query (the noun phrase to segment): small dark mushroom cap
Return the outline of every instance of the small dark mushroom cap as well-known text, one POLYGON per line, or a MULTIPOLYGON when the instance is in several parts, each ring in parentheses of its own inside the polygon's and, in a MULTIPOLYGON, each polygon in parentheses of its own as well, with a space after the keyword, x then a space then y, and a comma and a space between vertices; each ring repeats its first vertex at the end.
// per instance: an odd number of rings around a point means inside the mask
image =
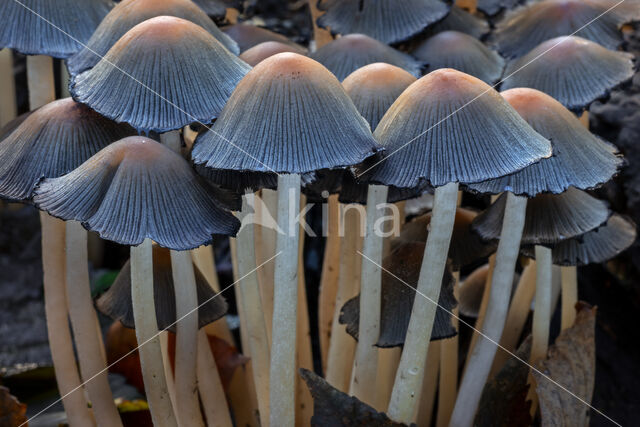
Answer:
MULTIPOLYGON (((174 286, 170 255, 170 250, 153 245, 153 275, 154 297, 158 329, 176 332, 176 307, 174 286)), ((115 320, 119 320, 123 325, 129 328, 135 328, 135 324, 131 296, 131 270, 130 259, 125 264, 109 289, 96 300, 96 307, 104 314, 115 320)), ((198 302, 198 324, 200 328, 224 316, 227 310, 227 304, 222 295, 217 295, 208 283, 198 268, 194 264, 194 269, 198 302)))
POLYGON ((553 142, 553 157, 543 160, 511 175, 493 180, 469 185, 470 189, 480 192, 497 194, 507 190, 516 194, 531 197, 543 192, 561 193, 572 187, 584 190, 598 187, 610 179, 623 164, 623 159, 619 157, 617 148, 594 135, 585 128, 577 117, 550 96, 533 89, 518 88, 505 91, 501 94, 519 114, 540 134, 553 142))
MULTIPOLYGON (((571 187, 566 192, 559 194, 541 194, 529 200, 526 209, 526 216, 522 238, 522 245, 547 245, 579 236, 600 226, 606 222, 610 215, 608 207, 604 201, 596 199, 585 192, 571 187)), ((504 193, 487 209, 477 216, 472 223, 472 227, 484 240, 499 239, 501 231, 507 197, 504 193)))
POLYGON ((197 139, 192 152, 193 161, 213 169, 278 173, 306 173, 321 169, 342 168, 359 163, 379 150, 366 121, 358 112, 340 84, 330 72, 319 63, 307 57, 293 53, 281 53, 268 58, 257 65, 238 85, 212 129, 197 139))
POLYGON ((310 55, 314 59, 326 67, 341 81, 354 71, 366 65, 379 62, 387 63, 402 68, 418 78, 421 74, 421 65, 409 55, 392 48, 372 38, 362 34, 350 34, 339 38, 325 45, 310 55))
POLYGON ((47 0, 22 1, 4 0, 0 4, 0 48, 10 48, 27 55, 45 55, 60 58, 67 58, 81 49, 83 43, 87 42, 100 22, 114 5, 110 0, 59 0, 55 1, 47 0))
POLYGON ((496 15, 504 9, 511 9, 520 4, 524 3, 526 0, 477 0, 476 5, 477 9, 485 14, 490 17, 496 15))
POLYGON ((386 44, 403 41, 420 32, 429 25, 440 20, 447 15, 450 7, 448 3, 440 0, 406 0, 400 4, 395 0, 375 0, 371 1, 355 0, 318 0, 318 9, 326 11, 317 21, 319 26, 329 29, 334 34, 347 34, 358 33, 365 34, 386 44))
POLYGON ((425 71, 429 72, 441 68, 452 68, 474 76, 491 85, 500 80, 505 63, 504 59, 496 52, 488 48, 476 38, 461 32, 453 31, 445 31, 439 33, 419 44, 412 53, 416 58, 425 64, 425 71))
POLYGON ((20 201, 24 201, 29 199, 37 182, 44 177, 52 178, 61 176, 72 171, 93 155, 112 142, 135 134, 135 130, 125 124, 118 124, 101 116, 83 104, 77 103, 70 98, 66 98, 45 105, 32 113, 0 143, 0 197, 20 201))
POLYGON ((295 48, 304 50, 303 47, 286 38, 285 36, 261 27, 247 24, 236 24, 227 26, 221 28, 221 30, 235 41, 238 45, 241 53, 263 42, 274 41, 289 45, 295 48))
MULTIPOLYGON (((376 346, 384 348, 400 346, 404 344, 413 305, 416 294, 415 288, 419 275, 425 247, 425 243, 407 242, 396 248, 383 262, 384 268, 382 275, 380 329, 380 335, 376 346)), ((453 294, 453 278, 449 270, 445 269, 433 329, 431 335, 431 341, 453 337, 457 332, 451 321, 451 310, 458 304, 453 294)), ((346 325, 347 332, 357 340, 359 323, 359 295, 346 302, 341 311, 339 322, 346 325)), ((434 304, 430 301, 424 300, 423 304, 434 304)))
POLYGON ((173 16, 193 22, 207 31, 231 52, 237 54, 239 49, 236 43, 216 26, 207 15, 190 0, 122 0, 105 18, 100 24, 87 43, 87 45, 76 54, 68 59, 67 63, 70 74, 74 76, 81 72, 94 67, 116 42, 130 30, 137 25, 149 19, 159 16, 173 16))
POLYGON ((287 44, 275 41, 267 41, 254 46, 243 52, 239 57, 251 66, 255 66, 263 60, 274 55, 279 53, 290 52, 305 55, 306 50, 291 44, 287 44))
MULTIPOLYGON (((631 246, 636 241, 636 225, 631 221, 618 214, 613 214, 605 225, 575 238, 565 240, 554 245, 552 250, 553 264, 567 266, 580 266, 595 263, 601 263, 613 258, 631 246)), ((526 256, 535 258, 535 252, 533 246, 524 246, 521 251, 526 256)))
POLYGON ((446 17, 429 28, 429 33, 436 34, 445 31, 455 31, 462 32, 478 39, 479 39, 489 33, 490 29, 488 22, 468 12, 461 8, 454 5, 451 8, 450 12, 446 17))
POLYGON ((416 187, 425 182, 436 187, 452 182, 468 183, 477 182, 510 174, 551 155, 551 143, 534 131, 498 93, 485 83, 474 77, 453 69, 441 69, 432 72, 418 80, 406 89, 389 109, 374 132, 374 136, 386 150, 387 158, 373 169, 372 181, 404 188, 416 187))
POLYGON ((458 307, 460 314, 468 317, 477 318, 479 314, 483 297, 487 277, 489 270, 489 265, 486 264, 476 269, 464 280, 460 283, 458 291, 458 307))
POLYGON ((235 7, 235 5, 229 4, 230 5, 225 4, 226 2, 222 0, 193 0, 193 4, 194 3, 208 15, 208 16, 217 21, 224 19, 226 15, 226 11, 227 7, 235 7))
POLYGON ((73 98, 115 121, 128 123, 141 132, 155 131, 161 133, 183 127, 192 122, 209 123, 219 114, 236 85, 249 70, 249 66, 232 54, 203 28, 189 21, 177 17, 161 16, 145 21, 127 32, 95 67, 76 76, 69 85, 73 98))
POLYGON ((620 18, 612 13, 605 13, 608 8, 586 0, 544 0, 525 5, 510 12, 497 24, 495 30, 490 37, 490 41, 497 46, 499 52, 506 58, 516 58, 522 56, 544 41, 560 36, 565 36, 576 33, 577 36, 593 41, 607 48, 615 50, 622 42, 622 37, 619 31, 620 18))
MULTIPOLYGON (((45 179, 35 191, 34 202, 38 208, 65 220, 80 220, 88 230, 98 232, 102 238, 126 245, 135 246, 148 237, 164 247, 176 250, 186 250, 210 243, 214 234, 235 235, 239 227, 239 221, 230 213, 223 208, 219 199, 223 194, 196 174, 185 159, 165 146, 145 137, 128 137, 107 146, 72 172, 59 178, 45 179)), ((238 208, 238 197, 230 201, 238 208)))
POLYGON ((353 72, 343 81, 342 85, 360 113, 369 123, 372 130, 376 128, 380 120, 399 95, 410 85, 416 81, 415 77, 403 69, 386 63, 373 63, 360 68, 353 72))
POLYGON ((594 101, 608 95, 612 89, 633 77, 633 54, 610 50, 590 41, 576 36, 557 38, 545 41, 523 57, 509 62, 504 73, 506 77, 501 87, 502 90, 518 87, 527 87, 537 89, 548 94, 570 109, 579 112, 586 108, 594 101))

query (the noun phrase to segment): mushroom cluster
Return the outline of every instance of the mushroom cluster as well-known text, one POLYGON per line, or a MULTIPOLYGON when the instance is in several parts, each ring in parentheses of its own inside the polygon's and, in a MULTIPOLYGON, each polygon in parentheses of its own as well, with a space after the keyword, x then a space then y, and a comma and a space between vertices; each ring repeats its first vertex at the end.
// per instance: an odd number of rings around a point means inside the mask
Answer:
MULTIPOLYGON (((613 178, 626 163, 615 146, 588 131, 588 107, 634 76, 634 55, 621 50, 623 24, 640 18, 640 9, 606 0, 474 1, 412 0, 400 4, 389 0, 309 0, 314 32, 307 46, 255 24, 241 3, 223 0, 4 0, 0 6, 0 46, 26 56, 30 113, 16 119, 14 102, 0 102, 0 198, 35 206, 41 212, 43 281, 49 343, 62 403, 70 426, 122 426, 123 421, 108 379, 109 368, 96 309, 126 328, 135 329, 143 390, 154 426, 321 425, 321 418, 299 369, 316 370, 332 387, 400 424, 472 426, 485 388, 511 354, 518 347, 527 318, 532 316, 530 364, 535 367, 547 354, 551 318, 558 300, 551 283, 558 277, 563 331, 574 324, 578 299, 577 266, 606 262, 636 241, 635 225, 592 192, 613 178), (89 237, 127 246, 131 255, 108 290, 96 297, 90 290, 89 237), (322 215, 325 243, 320 278, 306 283, 305 239, 316 216, 322 215), (228 240, 236 295, 227 303, 221 287, 211 245, 228 240), (247 359, 234 371, 209 343, 214 337, 240 349, 247 359), (459 329, 475 317, 474 331, 464 343, 459 329), (53 73, 53 58, 64 60, 65 73, 53 73), (420 206, 418 211, 405 209, 408 199, 420 206)), ((13 89, 12 56, 0 53, 0 85, 13 89)), ((534 377, 527 397, 533 417, 538 407, 534 377)))

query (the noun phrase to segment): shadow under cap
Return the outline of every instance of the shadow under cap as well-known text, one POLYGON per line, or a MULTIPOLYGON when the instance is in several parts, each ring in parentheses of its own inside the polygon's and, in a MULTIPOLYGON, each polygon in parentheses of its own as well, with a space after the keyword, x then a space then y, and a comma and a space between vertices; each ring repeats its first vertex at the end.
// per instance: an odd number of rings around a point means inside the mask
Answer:
MULTIPOLYGON (((571 187, 566 192, 559 194, 541 194, 529 200, 527 204, 525 222, 521 241, 523 245, 547 245, 579 236, 600 226, 606 222, 611 214, 606 202, 595 198, 583 191, 571 187)), ((472 227, 483 238, 487 240, 500 238, 507 196, 504 192, 493 204, 474 219, 472 227)))
POLYGON ((216 26, 207 15, 190 0, 123 0, 102 21, 87 43, 87 46, 68 59, 67 64, 70 73, 73 77, 81 72, 94 67, 116 42, 130 30, 137 25, 149 19, 160 16, 171 16, 181 18, 197 24, 208 32, 230 51, 237 54, 239 49, 236 43, 216 26))
POLYGON ((367 122, 360 115, 340 84, 328 70, 312 59, 293 53, 281 53, 262 61, 239 83, 211 131, 197 137, 192 153, 193 162, 214 169, 276 173, 298 173, 302 174, 320 169, 344 168, 361 162, 375 153, 380 149, 371 133, 367 122))
POLYGON ((306 50, 296 46, 275 41, 266 41, 268 42, 263 42, 248 49, 241 54, 239 57, 251 66, 255 66, 263 60, 276 54, 280 53, 289 52, 304 55, 306 50))
MULTIPOLYGON (((148 237, 164 247, 176 250, 188 250, 210 242, 213 234, 235 235, 240 225, 238 220, 224 208, 218 198, 225 195, 196 174, 186 160, 163 145, 144 137, 129 137, 109 145, 69 174, 61 177, 42 181, 35 192, 34 201, 38 208, 62 219, 81 221, 88 230, 98 232, 102 238, 133 247, 148 237)), ((235 197, 234 203, 237 210, 240 199, 235 197)))
POLYGON ((366 65, 379 62, 387 63, 402 68, 418 78, 421 74, 421 65, 409 55, 392 48, 372 38, 362 34, 350 34, 339 38, 325 45, 310 55, 314 59, 326 67, 341 81, 354 71, 366 65))
MULTIPOLYGON (((376 346, 383 348, 402 346, 404 343, 415 298, 417 294, 415 288, 420 271, 425 247, 425 243, 407 242, 398 247, 389 255, 385 259, 383 263, 384 268, 382 272, 381 296, 380 333, 376 346)), ((441 289, 431 337, 431 341, 453 337, 457 332, 451 321, 451 312, 457 303, 453 293, 453 277, 447 267, 443 276, 441 289)), ((339 322, 346 325, 346 330, 354 339, 358 340, 360 303, 358 295, 345 303, 341 310, 339 322)), ((424 304, 434 304, 425 299, 424 304)), ((419 294, 417 298, 424 298, 419 294)))
POLYGON ((443 31, 420 43, 411 54, 425 64, 425 71, 429 72, 441 68, 452 68, 474 76, 491 85, 497 82, 502 75, 505 63, 504 59, 496 52, 488 48, 481 42, 472 36, 456 31, 443 31))
POLYGON ((119 122, 126 122, 142 132, 155 131, 161 133, 180 128, 192 122, 210 123, 219 114, 236 85, 249 70, 249 66, 231 53, 203 28, 189 21, 174 17, 161 16, 147 20, 127 32, 95 67, 76 76, 69 86, 74 99, 88 105, 103 115, 119 122))
POLYGON ((18 1, 12 0, 3 0, 0 5, 0 48, 10 48, 27 55, 45 55, 60 58, 67 58, 82 49, 82 43, 87 42, 100 22, 115 4, 109 0, 59 0, 55 1, 47 0, 18 1))
POLYGON ((373 63, 360 68, 351 73, 342 83, 345 90, 362 116, 369 122, 372 130, 376 128, 380 120, 399 95, 411 84, 416 81, 416 77, 403 69, 386 63, 373 63))
POLYGON ((274 41, 286 44, 298 49, 306 50, 301 46, 288 39, 283 35, 264 28, 248 24, 235 24, 222 27, 221 30, 235 41, 238 45, 241 53, 263 42, 274 41))
MULTIPOLYGON (((167 330, 176 333, 176 308, 174 284, 169 250, 153 245, 153 279, 155 308, 157 315, 157 326, 159 330, 167 330)), ((96 300, 96 305, 99 311, 113 319, 118 320, 125 326, 129 328, 135 328, 133 309, 131 295, 131 270, 130 259, 125 264, 109 289, 96 300)), ((219 319, 224 316, 227 310, 227 305, 222 295, 217 295, 206 280, 198 268, 194 264, 194 268, 198 305, 198 327, 200 328, 219 319)))
POLYGON ((347 34, 358 33, 365 34, 386 44, 403 41, 420 32, 429 25, 440 20, 447 15, 450 6, 447 2, 438 0, 407 0, 400 3, 396 0, 316 0, 320 10, 327 11, 317 19, 317 23, 320 27, 328 29, 334 34, 347 34))
POLYGON ((534 89, 518 88, 505 91, 501 94, 533 128, 537 132, 553 142, 553 156, 508 176, 467 186, 473 191, 496 194, 506 191, 529 197, 545 192, 557 194, 565 191, 570 187, 586 190, 598 187, 612 178, 624 164, 624 160, 620 157, 616 147, 604 141, 587 130, 577 117, 550 96, 534 89))
POLYGON ((112 142, 137 133, 127 124, 118 124, 100 115, 83 104, 77 103, 70 98, 52 102, 31 113, 0 144, 0 197, 18 201, 24 201, 31 198, 33 190, 40 179, 44 177, 52 178, 61 176, 72 171, 93 155, 112 142))
POLYGON ((573 36, 571 37, 561 37, 545 41, 523 57, 508 63, 505 72, 505 79, 501 86, 502 90, 518 87, 529 87, 547 93, 569 109, 580 112, 596 100, 607 96, 611 90, 634 76, 634 56, 629 53, 610 50, 588 40, 573 36))
MULTIPOLYGON (((552 249, 553 264, 565 266, 579 266, 604 262, 613 258, 631 246, 636 241, 636 226, 633 222, 618 214, 613 214, 605 225, 575 238, 565 240, 554 245, 552 249)), ((528 257, 535 258, 534 247, 526 246, 521 249, 521 253, 528 257)))
POLYGON ((551 143, 534 131, 497 92, 481 80, 453 69, 441 69, 432 72, 418 80, 406 89, 389 109, 374 132, 374 136, 386 150, 386 159, 372 170, 372 181, 404 188, 416 187, 424 182, 436 187, 452 182, 473 183, 510 174, 551 155, 551 143))
POLYGON ((506 58, 516 58, 522 56, 544 41, 560 36, 567 36, 579 30, 575 35, 596 42, 609 49, 615 50, 624 41, 618 27, 621 22, 619 17, 610 13, 605 13, 608 8, 585 0, 544 0, 525 5, 507 13, 497 25, 489 39, 491 43, 495 44, 499 52, 506 58))
POLYGON ((428 32, 435 35, 436 34, 445 31, 458 31, 479 39, 481 38, 490 32, 490 28, 488 22, 470 13, 459 7, 454 5, 452 6, 449 14, 442 20, 430 27, 428 32))

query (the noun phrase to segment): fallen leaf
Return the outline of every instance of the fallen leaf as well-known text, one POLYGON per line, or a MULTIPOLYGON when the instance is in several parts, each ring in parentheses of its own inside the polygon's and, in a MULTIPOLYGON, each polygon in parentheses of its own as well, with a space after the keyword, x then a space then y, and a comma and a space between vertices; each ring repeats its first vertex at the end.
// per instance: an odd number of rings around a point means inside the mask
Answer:
POLYGON ((547 358, 538 364, 538 369, 547 376, 557 383, 550 381, 538 372, 532 371, 536 382, 536 389, 540 403, 541 421, 541 426, 564 426, 568 425, 583 426, 588 426, 590 409, 584 402, 590 403, 593 395, 595 375, 595 321, 597 309, 585 303, 578 303, 577 308, 578 313, 574 325, 560 334, 548 351, 547 358), (579 397, 582 401, 566 391, 567 390, 579 397), (559 384, 566 389, 562 389, 559 384))
POLYGON ((27 405, 20 402, 15 396, 11 395, 8 388, 0 386, 0 426, 7 427, 15 427, 23 425, 26 426, 27 419, 26 414, 27 405))

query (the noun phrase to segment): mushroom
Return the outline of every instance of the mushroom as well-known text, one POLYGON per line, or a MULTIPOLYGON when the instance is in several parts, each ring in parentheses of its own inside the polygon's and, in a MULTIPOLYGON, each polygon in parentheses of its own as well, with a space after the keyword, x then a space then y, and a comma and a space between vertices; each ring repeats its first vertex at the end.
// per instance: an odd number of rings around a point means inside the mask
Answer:
POLYGON ((525 0, 477 0, 477 9, 485 14, 490 17, 492 17, 496 15, 500 12, 505 9, 509 10, 525 2, 525 0))
POLYGON ((192 154, 193 162, 214 169, 278 174, 278 228, 283 231, 277 237, 275 265, 274 314, 272 332, 270 383, 269 392, 271 425, 294 423, 294 383, 299 227, 294 221, 294 215, 299 212, 301 175, 320 169, 339 169, 360 163, 379 150, 366 122, 359 114, 337 80, 320 63, 295 53, 281 53, 262 61, 240 82, 211 130, 197 139, 192 154), (241 150, 231 150, 229 144, 236 144, 241 150))
POLYGON ((480 311, 481 301, 482 300, 486 282, 488 277, 489 267, 488 263, 476 269, 464 280, 460 284, 458 291, 459 313, 464 316, 473 318, 477 318, 480 311))
POLYGON ((16 93, 13 65, 13 57, 11 49, 0 49, 0 92, 6 95, 0 98, 0 127, 3 127, 17 116, 16 93))
POLYGON ((421 76, 420 64, 409 55, 392 48, 372 38, 362 34, 349 34, 332 41, 311 54, 311 57, 325 66, 341 81, 354 71, 366 65, 378 62, 388 63, 403 69, 417 77, 421 76))
POLYGON ((152 260, 151 239, 164 247, 170 248, 174 282, 185 283, 176 294, 177 315, 180 320, 178 327, 176 362, 176 405, 179 419, 187 421, 191 425, 202 423, 195 387, 195 369, 185 369, 179 358, 189 358, 195 363, 195 338, 188 334, 192 326, 197 330, 197 320, 180 300, 192 298, 197 300, 193 268, 187 250, 210 242, 212 234, 232 235, 238 231, 239 223, 217 200, 221 193, 203 179, 198 177, 183 158, 163 145, 144 137, 129 137, 107 146, 69 174, 56 178, 44 180, 37 189, 34 201, 37 207, 65 220, 81 221, 86 228, 97 232, 103 238, 131 246, 132 301, 146 392, 154 421, 159 425, 177 425, 169 400, 159 340, 153 293, 152 260))
POLYGON ((119 39, 135 26, 149 19, 160 16, 171 16, 184 19, 200 26, 232 53, 238 54, 239 49, 236 43, 219 29, 203 11, 190 0, 124 0, 116 5, 102 21, 84 47, 67 60, 67 65, 71 75, 74 76, 95 66, 103 58, 119 39))
POLYGON ((370 181, 402 188, 414 188, 425 182, 436 188, 431 223, 431 232, 428 237, 417 292, 431 301, 415 300, 402 356, 398 370, 389 408, 390 417, 401 422, 409 422, 413 414, 427 352, 428 338, 431 332, 440 285, 449 247, 458 197, 458 184, 482 181, 513 173, 551 154, 551 147, 548 141, 534 131, 500 95, 485 83, 476 78, 452 69, 442 69, 430 73, 407 88, 385 114, 374 134, 388 154, 385 159, 372 167, 370 181))
POLYGON ((274 41, 289 45, 296 49, 304 50, 303 47, 291 41, 282 35, 261 27, 247 24, 234 24, 220 28, 223 32, 233 39, 238 45, 241 53, 263 42, 274 41))
POLYGON ((491 31, 487 21, 478 17, 455 5, 453 5, 450 10, 449 14, 442 20, 429 27, 428 33, 435 35, 435 34, 446 31, 455 31, 465 33, 477 39, 481 39, 491 31))
POLYGON ((290 52, 304 55, 306 51, 296 46, 275 41, 266 41, 268 42, 263 42, 252 47, 243 52, 239 57, 251 66, 255 66, 261 61, 278 53, 290 52))
POLYGON ((227 7, 237 8, 241 2, 233 0, 194 0, 193 2, 201 9, 212 19, 215 21, 224 21, 227 11, 227 7))

